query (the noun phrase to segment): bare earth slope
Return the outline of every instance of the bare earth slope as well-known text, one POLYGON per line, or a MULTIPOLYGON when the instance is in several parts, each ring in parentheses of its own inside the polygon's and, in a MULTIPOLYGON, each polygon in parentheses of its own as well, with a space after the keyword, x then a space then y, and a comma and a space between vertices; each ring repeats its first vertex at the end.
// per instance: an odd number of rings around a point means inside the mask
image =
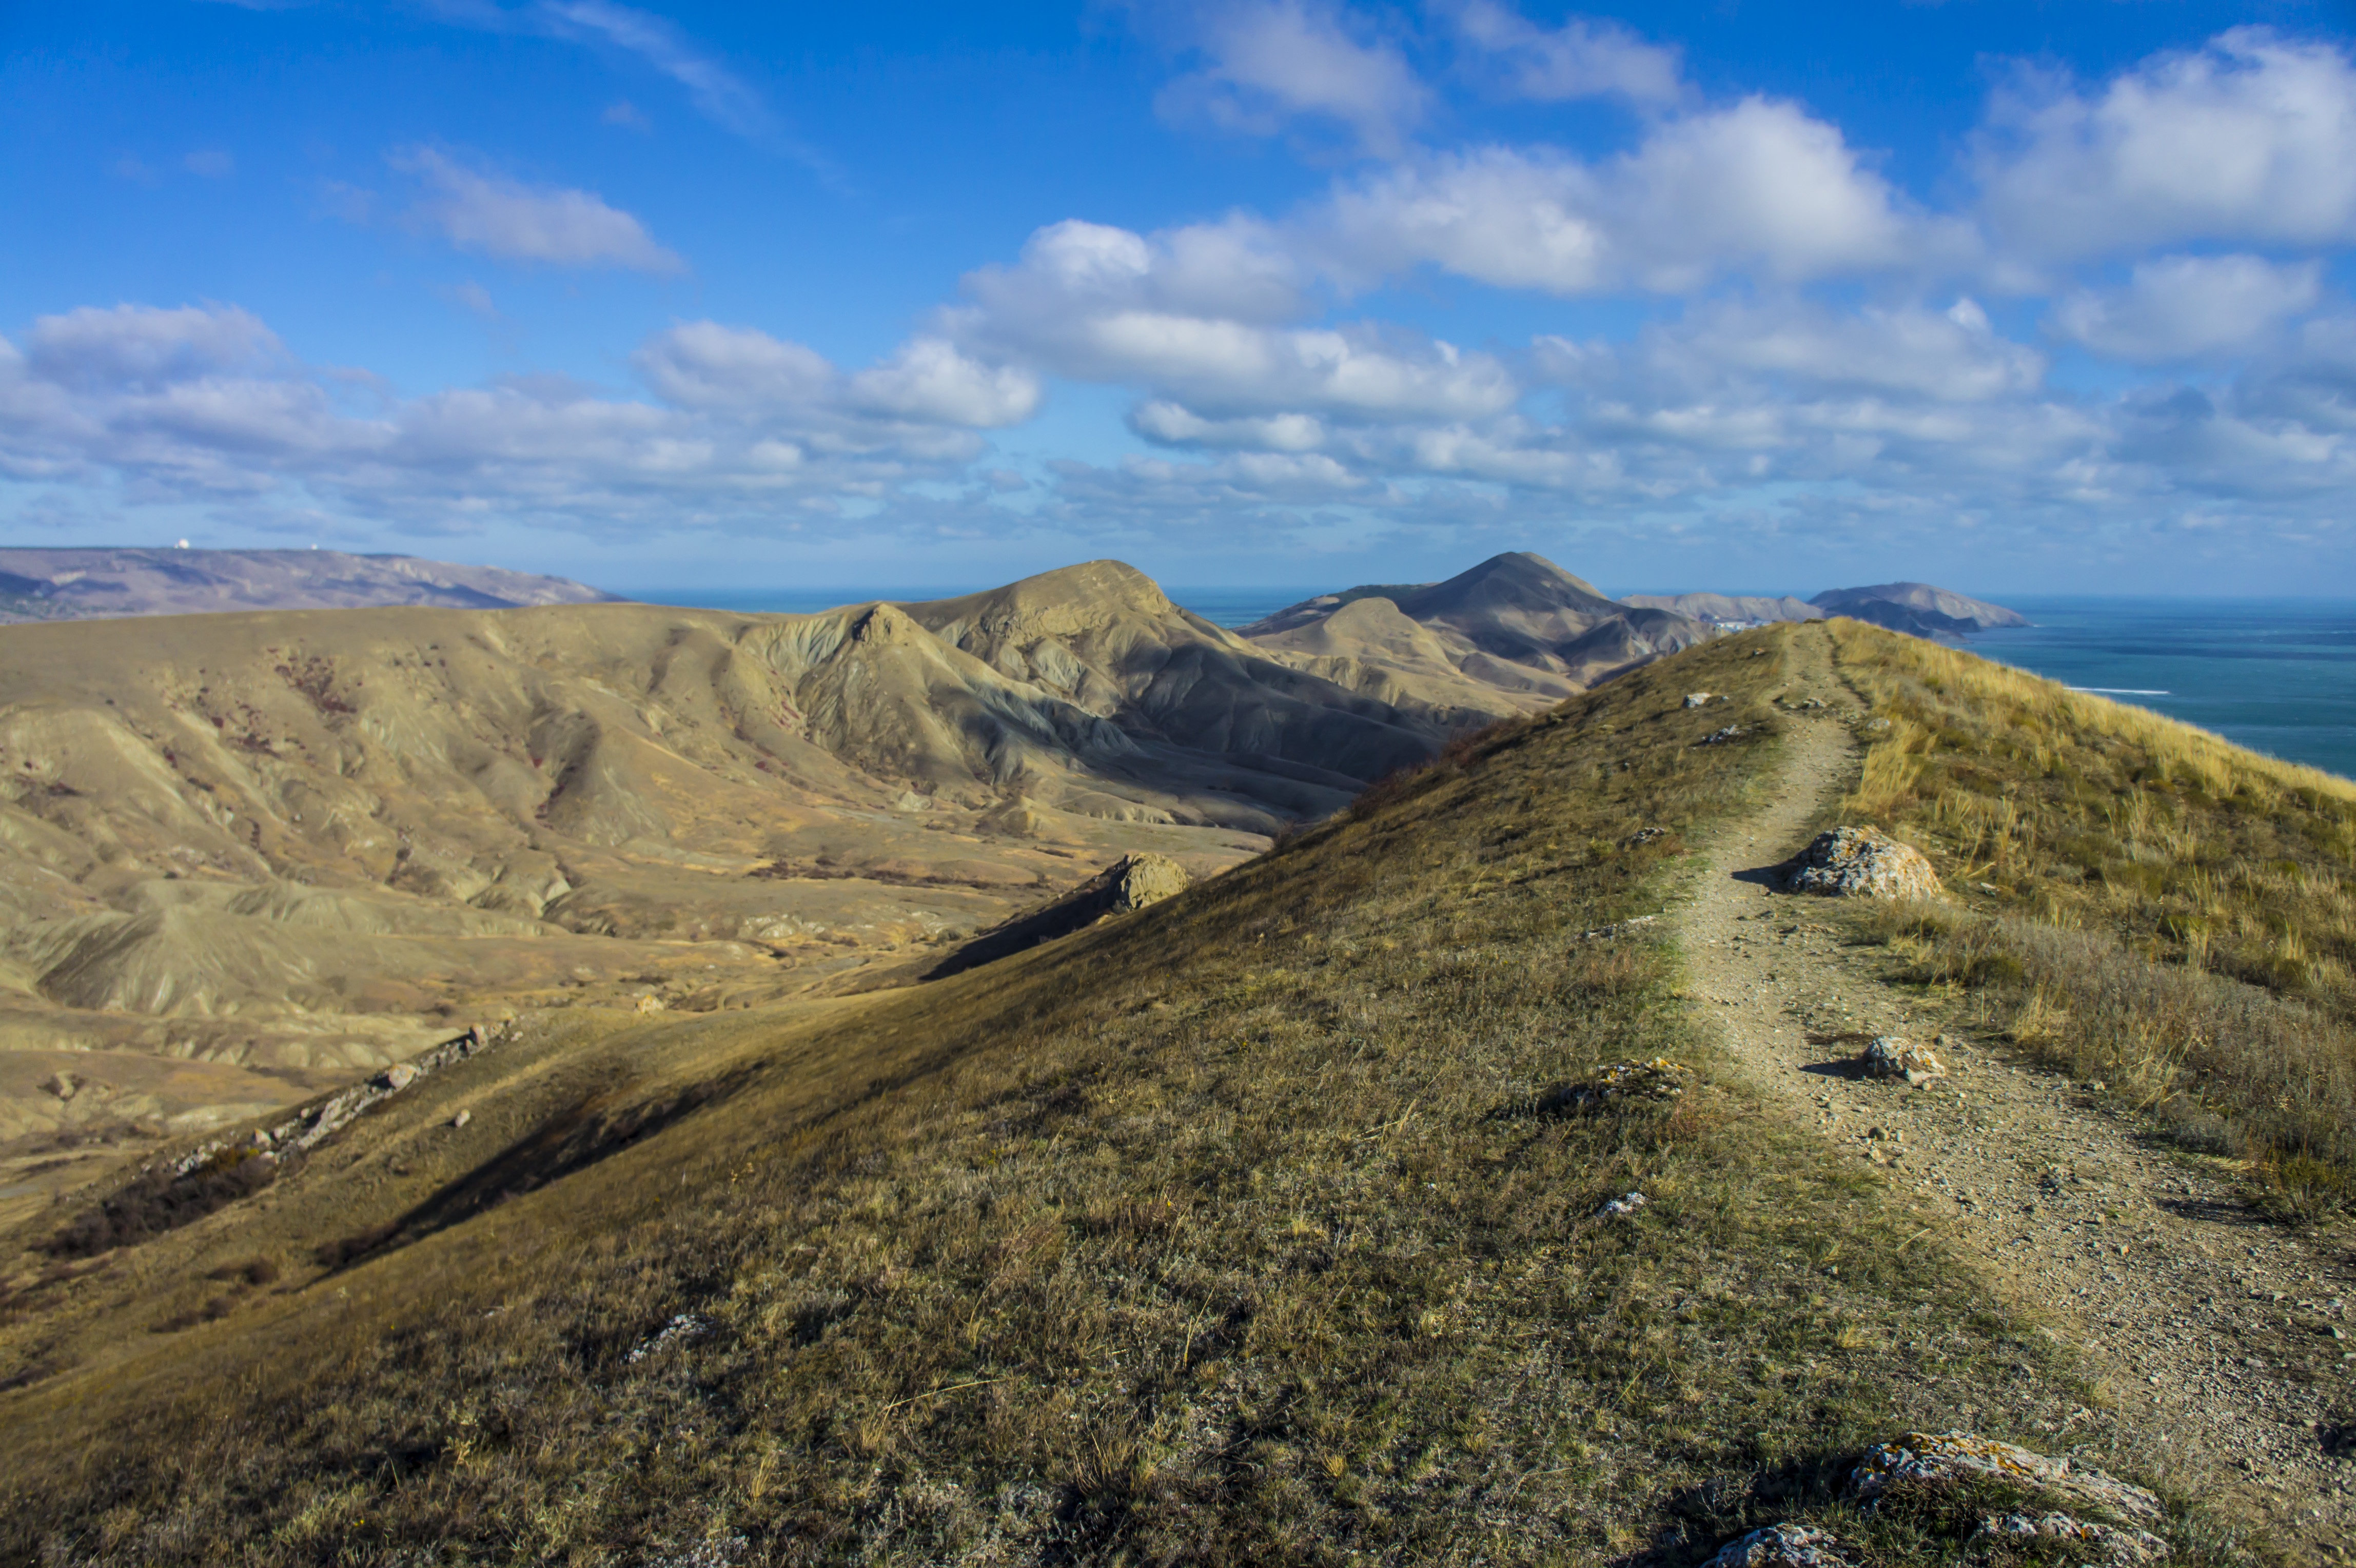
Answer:
POLYGON ((1286 821, 1330 813, 1370 779, 1438 748, 1439 727, 1270 660, 1183 616, 1125 566, 1019 585, 968 615, 972 655, 891 605, 858 606, 814 616, 749 616, 620 604, 486 613, 421 608, 189 617, 10 628, 0 635, 0 1049, 33 1053, 42 1071, 0 1075, 0 1139, 112 1131, 157 1117, 220 1118, 409 1053, 461 1022, 569 999, 712 1009, 841 983, 983 929, 1137 850, 1168 854, 1199 874, 1248 856, 1286 821), (198 1058, 222 1072, 172 1079, 204 1098, 175 1101, 123 1054, 198 1058), (37 1089, 76 1050, 91 1091, 59 1096, 37 1089))
POLYGON ((1535 711, 1634 667, 1712 636, 1712 628, 1665 610, 1621 604, 1540 556, 1517 552, 1496 556, 1445 582, 1405 587, 1362 587, 1303 601, 1242 629, 1242 635, 1270 654, 1352 688, 1430 713, 1445 725, 1535 711))
POLYGON ((496 608, 613 601, 616 596, 568 579, 396 555, 359 555, 323 550, 219 550, 113 548, 53 549, 0 547, 0 622, 236 611, 309 609, 405 605, 464 608, 496 608))

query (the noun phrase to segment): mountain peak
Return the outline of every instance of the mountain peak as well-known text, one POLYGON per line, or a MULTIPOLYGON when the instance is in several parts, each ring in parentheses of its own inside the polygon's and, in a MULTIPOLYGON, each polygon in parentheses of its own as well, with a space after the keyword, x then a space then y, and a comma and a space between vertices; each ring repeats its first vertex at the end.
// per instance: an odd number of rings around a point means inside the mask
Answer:
POLYGON ((1509 552, 1492 556, 1455 576, 1418 590, 1398 601, 1405 613, 1419 618, 1475 609, 1514 608, 1535 609, 1575 607, 1608 614, 1620 608, 1596 587, 1540 555, 1527 552, 1509 552))

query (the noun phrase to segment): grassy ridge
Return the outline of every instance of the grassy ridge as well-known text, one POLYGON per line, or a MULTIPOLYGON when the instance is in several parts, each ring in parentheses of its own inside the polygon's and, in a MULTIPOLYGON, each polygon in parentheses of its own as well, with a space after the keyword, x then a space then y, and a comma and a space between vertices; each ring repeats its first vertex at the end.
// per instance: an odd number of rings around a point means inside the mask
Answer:
MULTIPOLYGON (((1260 861, 1131 918, 759 1045, 745 1089, 561 1182, 307 1286, 277 1314, 205 1325, 102 1378, 64 1376, 0 1398, 12 1442, 0 1545, 17 1558, 155 1562, 1590 1562, 1655 1545, 1690 1559, 1745 1524, 1836 1513, 1825 1488, 1843 1453, 1897 1426, 1965 1423, 2027 1437, 2085 1393, 1883 1209, 1858 1167, 1767 1122, 1691 1029, 1671 951, 1643 934, 1583 934, 1660 908, 1681 875, 1681 843, 1750 800, 1777 749, 1770 693, 1796 628, 1713 644, 1498 733, 1260 861), (1698 1069, 1684 1097, 1569 1112, 1558 1090, 1612 1061, 1658 1055, 1698 1069), (858 1062, 868 1052, 876 1079, 849 1105, 807 1115, 793 1099, 792 1061, 858 1062), (1633 1220, 1597 1217, 1601 1200, 1637 1188, 1652 1200, 1633 1220), (1682 710, 1696 686, 1733 694, 1733 707, 1682 710), (1753 732, 1734 745, 1695 744, 1731 718, 1753 732)), ((1878 1561, 1932 1561, 1941 1550, 1885 1520, 1878 1561)))
POLYGON ((1830 623, 1843 674, 1888 724, 1871 738, 1851 813, 1893 827, 1933 855, 1952 889, 1994 888, 1978 914, 1953 908, 1887 913, 1881 933, 1906 950, 1917 977, 1974 995, 2017 1039, 2169 1119, 2191 1145, 2241 1156, 2266 1176, 2287 1208, 2311 1216, 2345 1206, 2356 1185, 2356 784, 2239 749, 2199 729, 1951 650, 1843 619, 1830 623))

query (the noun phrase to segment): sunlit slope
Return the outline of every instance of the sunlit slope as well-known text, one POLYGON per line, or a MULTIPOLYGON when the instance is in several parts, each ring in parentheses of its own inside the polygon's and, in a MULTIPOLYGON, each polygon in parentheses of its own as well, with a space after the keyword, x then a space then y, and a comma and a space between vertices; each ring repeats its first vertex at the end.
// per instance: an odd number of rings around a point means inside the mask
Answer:
POLYGON ((1873 731, 1853 812, 1894 827, 1933 855, 1965 906, 1897 936, 1926 979, 1964 988, 2020 1039, 2084 1069, 2164 1113, 2192 1146, 2246 1157, 2272 1177, 2293 1207, 2310 1212, 2348 1202, 2356 1162, 2356 784, 2250 752, 2188 725, 1911 638, 1840 618, 1830 623, 1844 675, 1886 723, 1873 731))
POLYGON ((1999 1431, 2067 1412, 2081 1394, 1950 1278, 1933 1249, 1888 1220, 1858 1176, 1759 1117, 1690 1030, 1658 925, 1607 929, 1663 908, 1688 836, 1743 806, 1775 758, 1780 650, 1821 629, 1785 628, 1711 643, 1469 746, 1270 855, 1137 914, 944 982, 801 1012, 645 1022, 504 1045, 359 1123, 352 1142, 242 1204, 10 1300, 5 1539, 10 1551, 158 1562, 434 1554, 439 1562, 681 1560, 700 1541, 745 1560, 1094 1561, 1594 1560, 1663 1542, 1691 1551, 1822 1487, 1844 1447, 1893 1427, 1949 1424, 1960 1406, 1999 1431), (1579 1110, 1565 1090, 1607 1062, 1664 1056, 1697 1072, 1684 1095, 1579 1110), (1633 1219, 1599 1217, 1602 1200, 1635 1189, 1650 1200, 1633 1219), (1687 711, 1696 688, 1733 700, 1687 711))
POLYGON ((1443 582, 1421 585, 1369 585, 1303 600, 1241 630, 1262 652, 1356 691, 1455 724, 1473 715, 1504 716, 1531 713, 1650 660, 1710 638, 1714 628, 1681 615, 1609 599, 1592 585, 1539 556, 1519 552, 1500 554, 1443 582))
MULTIPOLYGON (((1437 748, 1440 730, 1301 673, 1248 657, 1079 701, 1046 682, 1055 662, 1036 639, 977 658, 888 605, 807 616, 742 616, 633 604, 479 613, 423 608, 169 618, 0 629, 0 1047, 174 1053, 295 1074, 379 1065, 464 1022, 560 1002, 656 1002, 697 1009, 774 997, 986 928, 1131 851, 1155 850, 1204 872, 1242 859, 1287 820, 1331 812, 1367 779, 1437 748)), ((1121 567, 1119 578, 1035 580, 1005 592, 1031 616, 1084 628, 1141 594, 1175 617, 1150 583, 1121 567)), ((0 1094, 0 1144, 64 1118, 55 1099, 0 1094)), ((214 1111, 125 1100, 109 1125, 214 1111)), ((284 1095, 291 1086, 256 1079, 210 1106, 284 1095)), ((99 1064, 86 1077, 115 1087, 131 1069, 99 1064)), ((1112 649, 1125 671, 1143 657, 1134 637, 1112 649)), ((1235 640, 1170 622, 1207 647, 1235 640)))

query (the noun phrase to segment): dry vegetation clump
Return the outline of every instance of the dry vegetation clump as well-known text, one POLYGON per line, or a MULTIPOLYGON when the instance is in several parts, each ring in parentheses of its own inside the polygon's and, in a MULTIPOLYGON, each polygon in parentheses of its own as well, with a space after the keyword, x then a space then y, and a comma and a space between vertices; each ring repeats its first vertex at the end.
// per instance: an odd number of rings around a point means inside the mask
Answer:
MULTIPOLYGON (((2022 1334, 1877 1202, 1869 1176, 1762 1117, 1690 1027, 1672 952, 1621 921, 1658 909, 1678 874, 1675 833, 1631 843, 1637 825, 1700 830, 1744 803, 1775 744, 1766 695, 1788 628, 1712 646, 1515 725, 1269 856, 1130 917, 763 1045, 767 1074, 596 1165, 316 1283, 265 1328, 239 1316, 189 1331, 171 1359, 13 1394, 0 1551, 46 1561, 305 1563, 1560 1563, 1657 1551, 1693 1563, 1739 1530, 1786 1517, 1858 1523, 1833 1498, 1857 1448, 1894 1430, 1961 1422, 2036 1441, 2085 1398, 2043 1337, 2022 1334), (1580 1103, 1557 1090, 1623 1061, 1689 1067, 1690 1088, 1580 1103), (867 1064, 851 1102, 802 1114, 792 1074, 820 1059, 867 1064), (1740 745, 1694 745, 1721 716, 1681 710, 1696 682, 1730 693, 1753 733, 1740 745), (1640 1189, 1650 1202, 1629 1219, 1599 1217, 1604 1200, 1640 1189)), ((1950 1560, 1956 1543, 1926 1529, 1878 1552, 1890 1564, 1950 1560)))
POLYGON ((1842 619, 1830 623, 1843 673, 1888 726, 1869 731, 1862 781, 1846 810, 1896 830, 1933 858, 1949 887, 1994 908, 1885 912, 1877 929, 1907 948, 1916 978, 1970 993, 2017 1039, 2164 1116, 2196 1146, 2236 1154, 2262 1171, 2294 1212, 2321 1213, 2356 1192, 2356 784, 2240 749, 2203 731, 1957 652, 1842 619))

